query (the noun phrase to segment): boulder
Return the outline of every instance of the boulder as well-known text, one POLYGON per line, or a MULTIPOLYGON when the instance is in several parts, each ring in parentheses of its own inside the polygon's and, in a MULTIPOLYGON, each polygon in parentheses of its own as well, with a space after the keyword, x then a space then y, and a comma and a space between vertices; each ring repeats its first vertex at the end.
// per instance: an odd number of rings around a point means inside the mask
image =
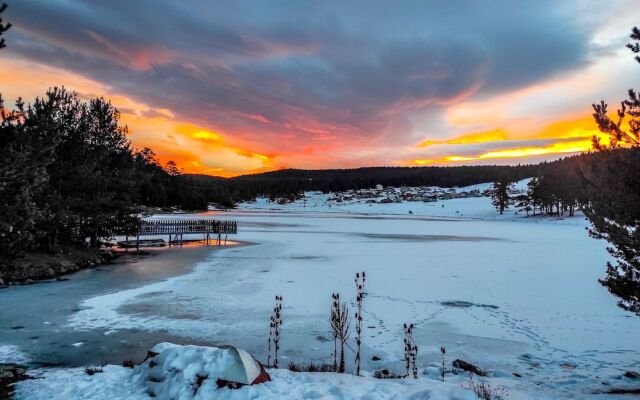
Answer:
POLYGON ((13 379, 15 376, 12 371, 2 371, 4 372, 0 372, 0 379, 13 379))
POLYGON ((479 376, 488 376, 487 372, 472 364, 460 359, 457 359, 452 362, 453 367, 459 369, 472 373, 479 376))
POLYGON ((16 364, 0 364, 0 399, 8 399, 12 398, 14 390, 14 384, 19 381, 24 380, 30 378, 25 374, 26 368, 16 364))

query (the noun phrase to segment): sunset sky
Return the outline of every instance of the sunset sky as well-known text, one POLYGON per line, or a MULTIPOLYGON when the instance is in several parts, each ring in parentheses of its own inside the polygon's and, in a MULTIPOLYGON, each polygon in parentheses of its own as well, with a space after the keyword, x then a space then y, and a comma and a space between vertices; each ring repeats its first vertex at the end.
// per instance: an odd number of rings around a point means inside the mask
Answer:
POLYGON ((6 34, 7 48, 0 53, 0 92, 9 107, 19 95, 29 102, 51 86, 64 86, 87 98, 104 95, 120 109, 134 147, 151 147, 163 161, 175 160, 185 171, 227 176, 286 168, 336 168, 381 165, 450 165, 536 162, 590 149, 590 137, 598 131, 591 117, 591 104, 604 98, 615 107, 629 88, 640 86, 637 64, 625 46, 632 26, 640 24, 640 0, 594 1, 590 0, 556 1, 471 0, 429 1, 158 1, 5 0, 9 7, 2 16, 15 26, 6 34))

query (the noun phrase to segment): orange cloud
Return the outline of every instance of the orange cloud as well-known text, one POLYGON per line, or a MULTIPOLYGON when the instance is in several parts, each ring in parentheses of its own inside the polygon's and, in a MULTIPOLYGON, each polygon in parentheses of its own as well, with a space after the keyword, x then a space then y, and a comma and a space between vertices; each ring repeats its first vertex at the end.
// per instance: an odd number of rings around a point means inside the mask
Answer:
POLYGON ((223 135, 213 131, 191 123, 177 122, 173 119, 160 116, 149 118, 132 114, 123 114, 123 119, 130 128, 130 136, 133 144, 138 147, 148 146, 155 150, 160 160, 164 162, 173 160, 188 173, 211 174, 228 177, 248 173, 263 172, 272 168, 270 156, 246 148, 241 145, 228 144, 223 135))
POLYGON ((38 96, 43 96, 50 86, 64 86, 79 93, 81 98, 88 99, 98 96, 108 98, 121 112, 121 123, 129 128, 129 138, 135 148, 151 147, 161 163, 171 160, 175 161, 185 172, 232 176, 248 173, 261 172, 273 169, 272 157, 254 149, 251 143, 227 142, 222 134, 208 128, 183 121, 170 110, 152 107, 114 90, 109 86, 61 69, 13 58, 9 58, 0 63, 0 78, 2 93, 6 106, 11 107, 15 98, 22 97, 27 101, 31 101, 38 96))

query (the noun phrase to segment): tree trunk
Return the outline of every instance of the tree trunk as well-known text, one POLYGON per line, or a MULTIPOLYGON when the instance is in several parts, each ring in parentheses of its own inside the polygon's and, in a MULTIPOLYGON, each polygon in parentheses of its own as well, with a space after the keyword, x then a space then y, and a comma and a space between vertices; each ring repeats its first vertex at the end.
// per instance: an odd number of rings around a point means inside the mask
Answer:
POLYGON ((335 337, 334 340, 334 345, 333 362, 333 366, 334 372, 338 372, 337 359, 337 341, 335 337))
POLYGON ((97 247, 98 237, 99 223, 97 219, 95 221, 94 227, 94 231, 92 235, 91 241, 90 243, 91 247, 95 248, 97 247))
POLYGON ((337 372, 344 373, 345 371, 345 360, 344 347, 344 343, 342 343, 341 348, 340 364, 339 371, 337 372))

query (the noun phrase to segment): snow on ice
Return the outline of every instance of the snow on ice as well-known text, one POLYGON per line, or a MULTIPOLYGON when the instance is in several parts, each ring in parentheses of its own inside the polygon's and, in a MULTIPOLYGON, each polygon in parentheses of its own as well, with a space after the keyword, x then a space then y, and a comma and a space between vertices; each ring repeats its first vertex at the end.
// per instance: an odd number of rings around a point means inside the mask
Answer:
MULTIPOLYGON (((367 293, 364 303, 363 369, 370 372, 380 367, 402 372, 402 323, 414 322, 421 377, 417 380, 382 381, 367 377, 273 371, 274 382, 227 393, 222 398, 395 398, 467 399, 469 392, 461 388, 468 378, 448 375, 446 383, 438 383, 439 346, 446 346, 447 364, 459 357, 491 372, 490 382, 508 388, 511 399, 602 398, 592 394, 613 387, 628 387, 634 383, 621 378, 625 371, 639 368, 640 350, 637 338, 640 320, 617 308, 615 299, 598 282, 609 259, 603 242, 588 237, 585 218, 524 217, 511 210, 499 217, 487 197, 461 197, 425 202, 369 203, 358 200, 331 201, 332 194, 309 193, 306 199, 280 206, 262 199, 241 206, 237 212, 215 213, 215 217, 239 221, 239 240, 252 244, 211 253, 207 260, 196 265, 191 273, 133 289, 98 296, 85 300, 67 324, 74 329, 136 329, 165 332, 194 340, 234 344, 265 362, 269 318, 275 294, 284 296, 281 365, 294 361, 329 362, 333 347, 328 321, 332 292, 339 292, 351 306, 355 295, 353 282, 356 272, 367 271, 367 293)), ((47 398, 57 384, 60 392, 75 390, 85 399, 119 398, 112 391, 89 382, 109 383, 130 396, 138 392, 130 370, 112 366, 90 378, 74 370, 42 370, 43 379, 20 383, 20 398, 47 398)), ((457 191, 486 190, 488 184, 457 191)), ((185 217, 211 217, 211 213, 185 217)), ((179 218, 175 214, 155 218, 179 218)), ((526 181, 516 185, 523 190, 526 181)))

